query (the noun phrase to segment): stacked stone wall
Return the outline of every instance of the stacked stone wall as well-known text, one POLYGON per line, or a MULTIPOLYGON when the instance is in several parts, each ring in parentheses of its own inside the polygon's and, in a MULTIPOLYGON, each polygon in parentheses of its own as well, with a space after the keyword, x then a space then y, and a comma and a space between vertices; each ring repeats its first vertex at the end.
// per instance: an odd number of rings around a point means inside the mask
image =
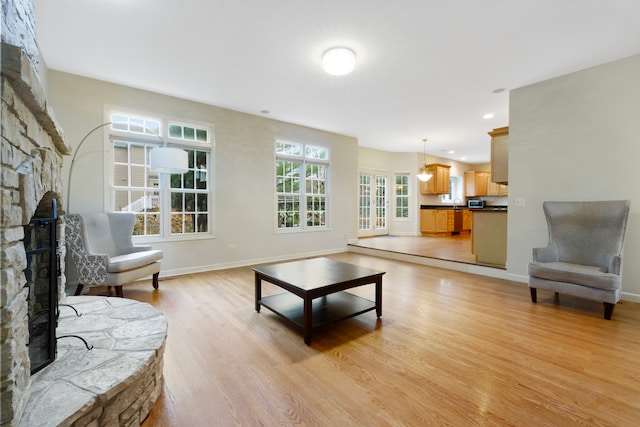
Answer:
MULTIPOLYGON (((27 344, 29 339, 26 279, 23 272, 27 265, 26 255, 23 243, 24 233, 23 225, 29 223, 40 203, 49 204, 52 197, 60 198, 62 194, 62 157, 70 152, 52 114, 47 108, 45 95, 33 67, 32 56, 19 47, 2 43, 2 66, 0 76, 1 99, 0 126, 0 339, 0 353, 2 357, 0 365, 0 425, 15 425, 21 417, 30 394, 31 379, 27 344)), ((58 282, 59 291, 64 289, 64 275, 58 282)), ((64 234, 60 224, 58 229, 64 234)), ((61 249, 64 257, 63 245, 61 249)))

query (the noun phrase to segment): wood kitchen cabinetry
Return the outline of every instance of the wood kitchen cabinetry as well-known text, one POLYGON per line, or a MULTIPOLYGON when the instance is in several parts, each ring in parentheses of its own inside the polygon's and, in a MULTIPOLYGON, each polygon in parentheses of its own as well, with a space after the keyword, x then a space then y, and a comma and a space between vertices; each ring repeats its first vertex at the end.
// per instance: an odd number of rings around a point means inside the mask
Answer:
POLYGON ((465 195, 466 197, 487 196, 488 194, 488 187, 490 180, 490 172, 486 171, 468 171, 464 173, 465 195))
POLYGON ((492 131, 488 133, 491 137, 491 180, 496 183, 501 184, 508 184, 508 152, 509 126, 506 127, 496 128, 492 131))
POLYGON ((471 235, 472 239, 472 252, 476 257, 478 263, 504 267, 506 263, 507 241, 507 211, 492 211, 480 210, 473 212, 473 227, 471 235))
POLYGON ((462 213, 463 217, 462 226, 462 231, 470 231, 472 228, 472 212, 468 209, 463 209, 462 213))
POLYGON ((423 234, 427 234, 450 233, 454 231, 454 209, 421 209, 421 231, 423 234))
POLYGON ((487 196, 507 196, 508 194, 508 185, 504 184, 499 184, 491 181, 491 178, 488 183, 487 194, 487 196))
POLYGON ((487 171, 467 171, 464 176, 465 188, 465 193, 466 197, 493 196, 508 196, 508 185, 496 183, 492 181, 492 174, 487 171))
POLYGON ((425 182, 420 182, 420 190, 422 194, 429 194, 433 195, 442 194, 448 194, 450 191, 450 165, 436 164, 430 164, 426 166, 427 173, 432 175, 432 178, 425 182))

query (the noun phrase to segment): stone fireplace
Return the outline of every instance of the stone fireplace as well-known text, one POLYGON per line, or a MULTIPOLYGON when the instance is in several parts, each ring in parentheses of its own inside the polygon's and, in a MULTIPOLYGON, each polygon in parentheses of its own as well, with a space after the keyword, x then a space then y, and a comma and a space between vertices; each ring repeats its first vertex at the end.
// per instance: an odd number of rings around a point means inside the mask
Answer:
MULTIPOLYGON (((0 377, 0 390, 2 394, 0 424, 4 425, 20 418, 29 396, 31 383, 27 344, 29 339, 26 278, 23 272, 27 266, 27 258, 23 242, 24 228, 35 214, 40 202, 45 199, 59 198, 62 194, 62 168, 63 156, 71 153, 70 147, 65 143, 62 132, 47 104, 43 89, 40 84, 33 58, 22 48, 2 42, 2 53, 1 87, 2 93, 1 139, 0 212, 0 240, 2 245, 0 264, 0 307, 2 320, 0 330, 0 342, 2 357, 0 377)), ((64 299, 64 275, 58 279, 58 294, 64 299)), ((57 223, 58 235, 63 243, 64 234, 61 223, 57 223)), ((58 250, 64 263, 64 244, 58 250)))
POLYGON ((32 376, 29 343, 30 286, 24 286, 45 268, 27 268, 32 241, 35 235, 28 227, 33 218, 46 218, 57 203, 57 214, 64 215, 62 164, 64 157, 72 152, 47 100, 39 74, 39 54, 35 40, 35 14, 32 0, 14 0, 1 3, 2 31, 0 82, 1 91, 0 140, 0 243, 0 426, 77 425, 139 425, 149 412, 162 390, 162 371, 167 322, 162 314, 149 305, 119 298, 86 297, 66 297, 64 268, 66 260, 64 216, 53 222, 57 244, 47 270, 56 272, 51 283, 55 287, 60 309, 53 318, 54 331, 53 363, 44 365, 32 376), (86 348, 82 339, 90 343, 86 348))

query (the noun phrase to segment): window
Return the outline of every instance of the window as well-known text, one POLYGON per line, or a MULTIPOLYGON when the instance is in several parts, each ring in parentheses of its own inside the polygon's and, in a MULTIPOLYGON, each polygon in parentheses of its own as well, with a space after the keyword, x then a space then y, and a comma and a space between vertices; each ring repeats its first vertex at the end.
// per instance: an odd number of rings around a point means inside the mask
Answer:
POLYGON ((457 176, 450 176, 450 193, 441 195, 441 202, 453 202, 457 199, 463 200, 463 190, 462 185, 463 181, 461 177, 457 176))
POLYGON ((408 219, 410 210, 409 209, 409 190, 410 174, 406 173, 395 173, 395 218, 402 219, 408 219))
POLYGON ((163 138, 163 120, 120 114, 112 114, 111 141, 113 150, 110 207, 111 211, 123 211, 134 212, 137 218, 134 228, 134 235, 165 238, 211 235, 212 227, 210 202, 212 197, 210 177, 211 173, 211 133, 208 127, 168 123, 169 134, 163 138), (149 166, 149 152, 154 148, 162 145, 166 142, 168 146, 185 149, 188 156, 188 171, 184 174, 165 175, 152 172, 149 166))
POLYGON ((308 145, 296 142, 277 140, 275 144, 276 164, 276 230, 281 231, 324 229, 328 228, 327 217, 327 203, 328 199, 327 188, 329 152, 327 148, 313 145, 308 145))
POLYGON ((171 212, 171 234, 207 233, 209 229, 209 208, 209 191, 207 166, 209 157, 207 152, 198 150, 187 150, 189 161, 189 169, 184 175, 176 174, 170 174, 171 212))

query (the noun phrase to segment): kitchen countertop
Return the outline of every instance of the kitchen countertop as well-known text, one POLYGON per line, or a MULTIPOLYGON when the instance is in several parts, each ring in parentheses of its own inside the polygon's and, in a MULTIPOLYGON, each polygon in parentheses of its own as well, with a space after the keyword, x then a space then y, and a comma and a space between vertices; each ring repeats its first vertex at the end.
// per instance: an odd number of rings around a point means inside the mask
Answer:
POLYGON ((472 211, 491 212, 507 212, 507 206, 504 205, 486 206, 483 208, 469 208, 465 205, 460 205, 455 207, 455 209, 453 205, 421 205, 419 209, 453 209, 458 210, 467 209, 472 211))

